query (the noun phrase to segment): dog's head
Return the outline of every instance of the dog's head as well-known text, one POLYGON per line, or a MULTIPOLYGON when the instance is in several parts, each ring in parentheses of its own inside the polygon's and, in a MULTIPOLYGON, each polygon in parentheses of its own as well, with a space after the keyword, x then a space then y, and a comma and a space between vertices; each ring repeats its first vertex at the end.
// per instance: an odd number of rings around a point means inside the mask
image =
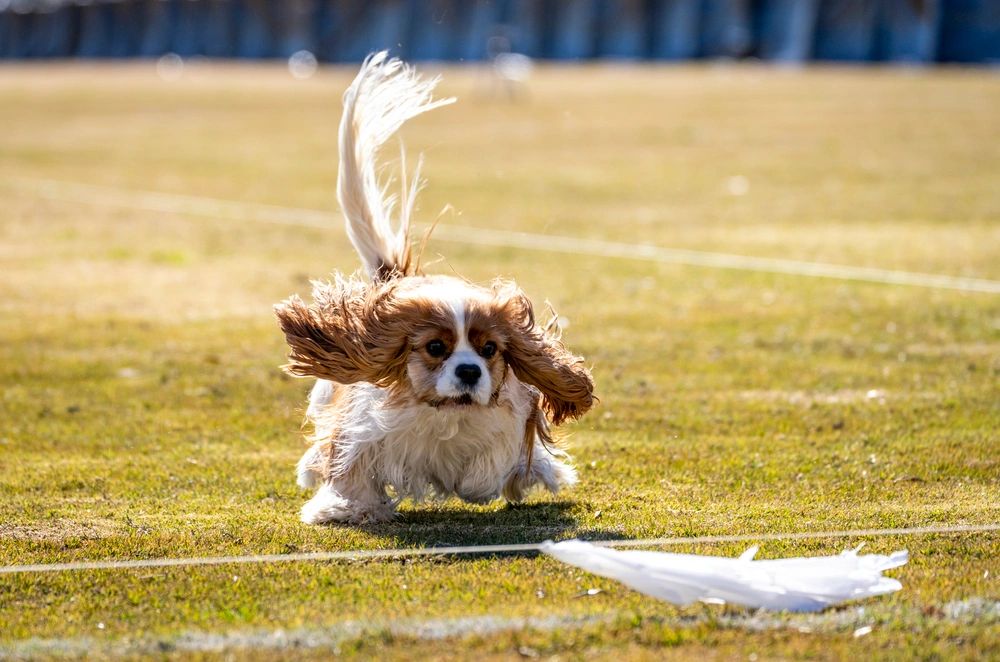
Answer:
POLYGON ((313 376, 341 383, 368 382, 402 391, 412 399, 437 407, 494 406, 509 371, 541 392, 543 406, 555 424, 584 414, 593 404, 593 381, 581 358, 570 353, 561 343, 536 324, 532 304, 515 284, 498 280, 491 288, 477 287, 455 277, 402 277, 385 282, 367 283, 351 279, 339 279, 331 283, 314 283, 313 304, 307 305, 296 296, 274 307, 291 350, 286 371, 299 376, 313 376))

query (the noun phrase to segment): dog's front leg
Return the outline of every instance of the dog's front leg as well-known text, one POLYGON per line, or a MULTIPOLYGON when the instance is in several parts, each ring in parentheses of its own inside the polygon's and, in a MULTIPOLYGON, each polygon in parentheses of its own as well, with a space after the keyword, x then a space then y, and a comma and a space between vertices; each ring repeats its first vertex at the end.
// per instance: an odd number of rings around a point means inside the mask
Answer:
POLYGON ((386 495, 384 486, 375 483, 373 479, 356 475, 361 472, 349 472, 348 474, 325 481, 311 500, 304 505, 301 511, 301 520, 308 524, 350 523, 352 524, 390 522, 395 516, 395 502, 386 495))
POLYGON ((296 468, 297 483, 299 487, 306 489, 315 488, 322 482, 323 476, 323 468, 325 461, 325 454, 329 452, 329 443, 317 442, 311 447, 306 452, 299 461, 296 468))

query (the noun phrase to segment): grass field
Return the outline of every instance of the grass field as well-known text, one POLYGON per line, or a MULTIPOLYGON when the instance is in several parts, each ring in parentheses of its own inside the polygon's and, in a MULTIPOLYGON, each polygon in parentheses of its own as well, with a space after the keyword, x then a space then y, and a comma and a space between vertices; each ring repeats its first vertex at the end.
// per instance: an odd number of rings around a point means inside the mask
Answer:
MULTIPOLYGON (((380 526, 315 528, 300 524, 296 512, 308 495, 295 487, 293 466, 303 449, 298 429, 308 383, 281 375, 284 347, 270 305, 334 270, 358 266, 341 229, 264 223, 277 206, 332 212, 339 97, 352 72, 327 69, 308 81, 292 81, 280 67, 200 65, 172 84, 158 80, 151 66, 4 66, 0 79, 0 564, 524 542, 570 537, 607 538, 749 534, 1000 522, 1000 296, 993 294, 749 272, 431 240, 425 259, 480 282, 499 274, 515 277, 538 303, 548 298, 569 322, 564 340, 592 363, 602 404, 567 432, 581 484, 558 498, 537 494, 524 507, 406 504, 399 522, 380 526), (239 208, 196 199, 184 212, 140 191, 236 201, 239 208)), ((1000 78, 990 71, 780 70, 750 68, 542 67, 522 104, 490 99, 471 70, 448 69, 441 89, 461 102, 415 121, 405 132, 409 149, 427 156, 420 219, 456 226, 511 230, 1000 280, 1000 78)), ((909 548, 912 562, 893 573, 905 586, 897 595, 811 616, 755 614, 736 608, 674 608, 546 558, 523 556, 257 565, 0 575, 0 656, 328 657, 330 652, 387 658, 845 658, 986 658, 1000 655, 1000 533, 767 541, 761 557, 830 554, 864 542, 869 553, 909 548)), ((678 545, 670 550, 737 555, 747 544, 678 545)))

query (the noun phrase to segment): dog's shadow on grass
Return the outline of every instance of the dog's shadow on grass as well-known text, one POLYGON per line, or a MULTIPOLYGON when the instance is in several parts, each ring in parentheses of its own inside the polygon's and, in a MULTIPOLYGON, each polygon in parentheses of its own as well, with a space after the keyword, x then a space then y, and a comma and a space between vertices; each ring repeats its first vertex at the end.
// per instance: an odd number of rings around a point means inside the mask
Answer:
POLYGON ((359 528, 372 535, 393 540, 396 547, 452 547, 477 545, 528 544, 550 539, 577 537, 592 539, 621 538, 617 533, 593 530, 581 531, 576 530, 577 521, 572 512, 576 504, 568 501, 544 502, 505 506, 498 509, 485 509, 450 501, 439 505, 424 505, 402 510, 396 520, 388 523, 363 525, 359 528))

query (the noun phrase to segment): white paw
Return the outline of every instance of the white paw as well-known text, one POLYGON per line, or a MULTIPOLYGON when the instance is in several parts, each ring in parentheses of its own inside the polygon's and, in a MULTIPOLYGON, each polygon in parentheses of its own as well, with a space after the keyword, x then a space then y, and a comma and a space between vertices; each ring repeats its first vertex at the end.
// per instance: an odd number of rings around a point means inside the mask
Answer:
POLYGON ((300 468, 297 473, 297 478, 296 482, 299 487, 305 489, 310 489, 315 487, 322 481, 322 475, 317 471, 309 469, 304 470, 300 468))
MULTIPOLYGON (((301 520, 308 524, 320 524, 334 522, 345 522, 349 521, 352 513, 349 502, 327 485, 322 485, 312 499, 305 503, 301 510, 301 520)), ((300 473, 300 482, 303 477, 300 473)))
POLYGON ((379 502, 361 502, 351 501, 343 497, 328 485, 323 485, 312 499, 301 508, 301 521, 308 524, 349 523, 353 524, 386 522, 392 520, 395 516, 395 510, 391 504, 379 502))
POLYGON ((319 445, 315 445, 306 452, 299 461, 296 469, 298 486, 305 489, 313 488, 319 485, 322 479, 322 474, 318 469, 321 461, 319 445))

